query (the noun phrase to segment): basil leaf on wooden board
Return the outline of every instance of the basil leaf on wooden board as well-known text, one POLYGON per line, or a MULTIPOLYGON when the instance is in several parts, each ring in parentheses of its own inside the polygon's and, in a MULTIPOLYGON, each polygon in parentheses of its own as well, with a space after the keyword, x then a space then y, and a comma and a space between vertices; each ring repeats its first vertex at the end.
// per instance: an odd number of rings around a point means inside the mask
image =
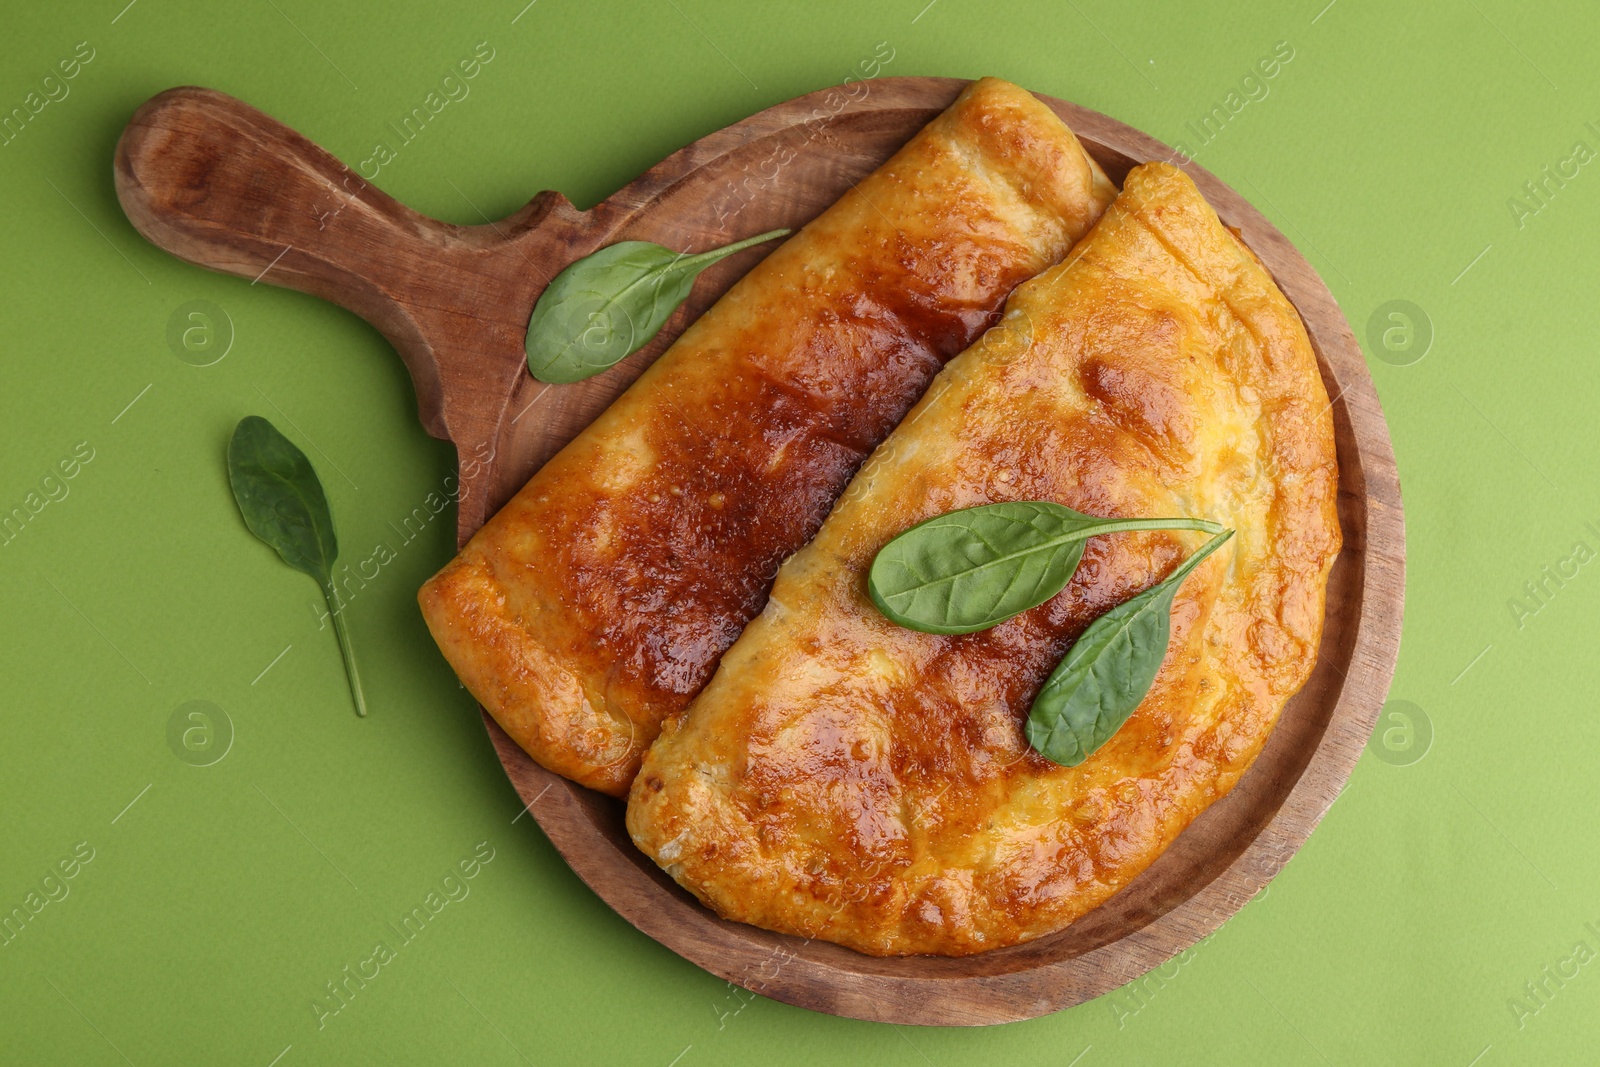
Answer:
POLYGON ((285 563, 316 580, 326 598, 358 716, 366 716, 366 706, 343 615, 334 589, 332 569, 339 552, 331 514, 323 487, 306 455, 263 417, 247 416, 237 426, 227 446, 228 479, 241 514, 249 530, 278 553, 285 563))
POLYGON ((1065 766, 1077 766, 1114 735, 1147 694, 1165 658, 1170 632, 1170 612, 1175 593, 1189 574, 1235 532, 1227 530, 1212 538, 1161 582, 1104 613, 1085 630, 1047 680, 1033 704, 1025 727, 1030 746, 1052 761, 1065 766))
POLYGON ((690 294, 694 280, 704 268, 736 252, 790 233, 790 229, 779 229, 700 254, 686 255, 649 242, 629 241, 610 245, 565 267, 539 297, 531 316, 525 344, 530 374, 540 381, 562 384, 580 381, 608 369, 649 342, 690 294))
POLYGON ((1137 530, 1182 529, 1216 533, 1223 528, 1215 522, 1186 518, 1117 519, 1090 516, 1050 501, 1023 501, 983 505, 942 514, 906 530, 880 549, 868 574, 868 592, 878 609, 894 623, 919 631, 940 634, 962 634, 989 628, 1052 598, 1069 583, 1090 536, 1137 530))

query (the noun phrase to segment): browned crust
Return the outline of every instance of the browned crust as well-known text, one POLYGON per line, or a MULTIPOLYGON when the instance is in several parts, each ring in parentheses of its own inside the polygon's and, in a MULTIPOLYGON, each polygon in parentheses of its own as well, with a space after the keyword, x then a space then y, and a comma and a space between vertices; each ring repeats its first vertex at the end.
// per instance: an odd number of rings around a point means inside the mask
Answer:
POLYGON ((544 766, 599 790, 622 795, 663 718, 684 708, 711 675, 721 654, 763 605, 778 564, 812 535, 859 463, 899 420, 940 367, 990 325, 1011 288, 1062 258, 1116 192, 1060 120, 1031 95, 1007 83, 984 78, 878 170, 743 278, 595 422, 548 463, 418 596, 431 632, 464 683, 513 738, 544 766))
POLYGON ((714 680, 653 746, 629 798, 628 825, 637 845, 722 916, 797 935, 831 940, 871 954, 968 954, 1028 940, 1062 928, 1129 883, 1206 807, 1227 792, 1259 752, 1285 702, 1309 677, 1321 634, 1326 576, 1339 547, 1334 438, 1328 401, 1300 318, 1257 261, 1226 231, 1186 175, 1161 163, 1134 169, 1115 205, 1067 262, 1020 288, 1001 325, 947 368, 914 411, 864 467, 813 542, 783 565, 767 608, 726 655, 714 680), (1157 580, 1199 543, 1199 535, 1142 534, 1093 539, 1074 582, 1051 602, 984 633, 945 638, 893 627, 865 597, 864 574, 879 546, 909 525, 952 508, 1010 499, 1053 499, 1096 515, 1205 515, 1236 528, 1237 537, 1184 583, 1174 606, 1171 646, 1155 685, 1121 731, 1080 767, 1060 768, 1027 749, 1021 726, 1037 687, 1085 625, 1112 605, 1157 580))

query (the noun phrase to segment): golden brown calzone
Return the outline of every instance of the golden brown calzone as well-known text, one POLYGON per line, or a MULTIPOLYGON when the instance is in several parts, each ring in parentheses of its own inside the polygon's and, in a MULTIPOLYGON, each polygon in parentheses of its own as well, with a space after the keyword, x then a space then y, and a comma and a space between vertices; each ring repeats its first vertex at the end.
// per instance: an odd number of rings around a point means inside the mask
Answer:
POLYGON ((999 326, 945 368, 907 419, 867 462, 812 542, 783 565, 764 611, 725 655, 713 681, 653 745, 631 792, 627 823, 638 846, 722 916, 875 954, 969 954, 1036 938, 1067 925, 1125 885, 1243 774, 1316 660, 1327 574, 1341 542, 1335 507, 1337 472, 1329 404, 1306 333, 1293 307, 1177 168, 1152 163, 1133 170, 1120 197, 1069 259, 1016 291, 999 326), (1238 534, 1188 578, 1176 597, 1168 656, 1148 696, 1114 737, 1079 767, 1060 767, 1029 750, 1021 725, 1042 682, 1089 621, 1161 578, 1205 539, 1197 533, 1120 534, 1092 539, 1072 584, 1050 602, 983 633, 939 637, 896 627, 875 610, 864 586, 876 550, 907 527, 939 513, 989 502, 1046 499, 1101 516, 1199 516, 1223 522, 1238 534))
POLYGON ((1116 190, 1056 116, 1030 94, 1003 81, 980 80, 884 165, 759 264, 668 349, 602 416, 552 459, 419 595, 429 628, 465 685, 520 745, 545 766, 593 788, 622 796, 664 717, 682 709, 710 677, 722 653, 763 605, 778 564, 812 536, 859 463, 897 423, 940 367, 993 322, 1011 288, 1061 259, 1108 205, 1116 190))

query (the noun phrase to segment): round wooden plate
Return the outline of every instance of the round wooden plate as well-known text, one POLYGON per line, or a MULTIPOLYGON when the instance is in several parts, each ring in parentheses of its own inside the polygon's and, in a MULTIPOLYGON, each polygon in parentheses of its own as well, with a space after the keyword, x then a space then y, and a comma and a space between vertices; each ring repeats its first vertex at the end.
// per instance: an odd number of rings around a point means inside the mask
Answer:
MULTIPOLYGON (((133 224, 158 246, 199 265, 317 294, 357 312, 384 332, 412 370, 424 427, 458 446, 461 469, 459 537, 464 540, 764 253, 760 248, 724 261, 703 274, 690 299, 650 346, 604 375, 573 385, 547 387, 526 374, 522 342, 533 303, 549 279, 570 261, 617 240, 642 239, 692 251, 813 218, 953 101, 966 82, 939 78, 886 78, 799 97, 694 142, 588 213, 547 192, 507 219, 478 226, 452 226, 411 212, 288 127, 223 94, 195 88, 170 89, 139 108, 118 144, 115 165, 119 198, 133 224)), ((1196 820, 1150 868, 1102 906, 1055 936, 973 957, 880 959, 720 920, 630 845, 620 803, 543 770, 484 716, 506 773, 551 841, 586 883, 633 925, 705 970, 773 999, 839 1015, 898 1024, 975 1025, 1031 1018, 1088 1000, 1139 977, 1209 934, 1259 891, 1300 847, 1342 788, 1369 738, 1399 652, 1405 535, 1398 479, 1385 421, 1359 349, 1329 289, 1284 236, 1239 195, 1197 165, 1182 163, 1211 203, 1268 267, 1305 322, 1332 402, 1341 477, 1339 508, 1345 543, 1330 576, 1320 660, 1306 687, 1287 705, 1264 750, 1233 791, 1196 820)), ((1070 127, 1115 182, 1140 161, 1178 159, 1172 149, 1135 129, 1070 103, 1041 97, 1070 127)))

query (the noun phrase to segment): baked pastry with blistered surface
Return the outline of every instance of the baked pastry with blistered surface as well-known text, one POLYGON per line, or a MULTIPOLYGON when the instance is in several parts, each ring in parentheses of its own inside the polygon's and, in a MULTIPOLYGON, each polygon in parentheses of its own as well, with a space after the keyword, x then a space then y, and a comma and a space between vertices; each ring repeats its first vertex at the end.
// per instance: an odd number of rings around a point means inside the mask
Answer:
POLYGON ((891 159, 755 267, 694 324, 596 421, 546 464, 419 594, 429 629, 461 680, 513 739, 545 767, 604 792, 623 796, 664 717, 682 710, 710 677, 722 653, 762 608, 779 563, 811 538, 858 465, 900 420, 939 369, 993 323, 1012 288, 1060 260, 1107 207, 1117 191, 1061 121, 1031 94, 997 79, 975 83, 891 159))
POLYGON ((1311 674, 1320 640, 1327 573, 1342 542, 1336 514, 1337 469, 1329 401, 1298 313, 1181 171, 1156 162, 1134 169, 1116 203, 1062 264, 1017 289, 999 326, 947 366, 906 420, 868 460, 813 541, 782 566, 766 608, 726 654, 713 681, 654 744, 632 789, 626 822, 637 845, 721 916, 878 955, 965 955, 1033 939, 1065 927, 1130 882, 1205 808, 1228 792, 1261 749, 1286 701, 1311 674), (1169 650, 1151 690, 1118 733, 1078 767, 1061 767, 1030 750, 1022 728, 1035 693, 1078 634, 1104 611, 1160 580, 1205 539, 1190 532, 1125 533, 1093 538, 1070 585, 1049 602, 982 633, 943 637, 895 627, 870 603, 865 580, 876 551, 909 526, 952 509, 1008 500, 1050 500, 1099 516, 1190 516, 1214 519, 1238 531, 1176 593, 1169 650))

